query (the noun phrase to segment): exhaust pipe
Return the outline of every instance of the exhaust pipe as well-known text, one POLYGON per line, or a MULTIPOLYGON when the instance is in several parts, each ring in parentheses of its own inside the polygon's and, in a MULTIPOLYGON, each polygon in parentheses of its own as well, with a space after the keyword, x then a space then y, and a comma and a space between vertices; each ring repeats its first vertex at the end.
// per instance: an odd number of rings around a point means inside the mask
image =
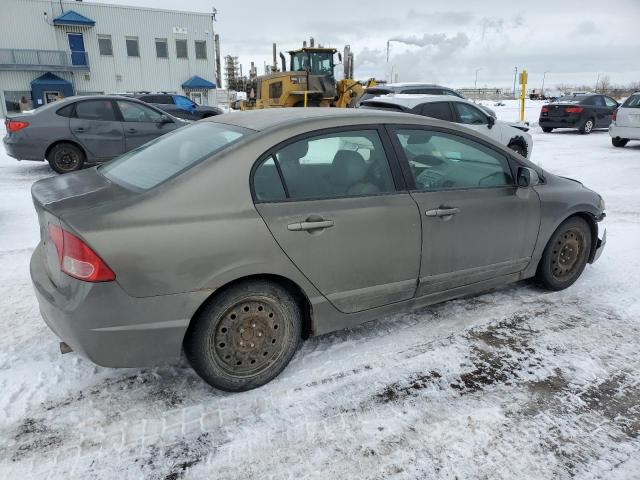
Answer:
POLYGON ((283 72, 287 71, 286 66, 286 60, 284 54, 281 52, 279 52, 279 55, 281 60, 282 66, 282 70, 283 72))

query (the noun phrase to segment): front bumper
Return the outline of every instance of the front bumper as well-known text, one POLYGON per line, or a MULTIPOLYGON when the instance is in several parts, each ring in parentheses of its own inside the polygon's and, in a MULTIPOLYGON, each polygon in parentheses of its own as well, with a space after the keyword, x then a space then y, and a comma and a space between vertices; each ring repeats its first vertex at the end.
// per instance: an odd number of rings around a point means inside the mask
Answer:
POLYGON ((609 133, 612 138, 620 138, 634 140, 640 140, 640 127, 630 127, 618 126, 612 123, 609 127, 609 133))
POLYGON ((607 240, 607 232, 605 227, 602 237, 603 238, 598 238, 596 245, 596 248, 592 259, 591 262, 592 263, 596 262, 602 254, 607 240))
POLYGON ((39 244, 31 257, 30 272, 41 314, 45 322, 54 333, 74 350, 98 365, 109 367, 142 367, 177 361, 181 353, 182 343, 191 318, 197 309, 211 293, 206 291, 171 295, 138 298, 127 295, 116 282, 91 283, 70 279, 72 283, 59 290, 50 279, 45 268, 43 246, 39 244))

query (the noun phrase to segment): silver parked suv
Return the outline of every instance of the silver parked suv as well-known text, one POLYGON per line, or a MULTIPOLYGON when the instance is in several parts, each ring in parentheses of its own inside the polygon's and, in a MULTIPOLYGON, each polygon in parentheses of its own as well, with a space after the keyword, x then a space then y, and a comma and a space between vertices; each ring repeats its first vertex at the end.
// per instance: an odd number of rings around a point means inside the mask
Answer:
POLYGON ((257 387, 277 376, 290 361, 303 338, 529 278, 554 291, 569 287, 602 252, 606 237, 597 223, 605 217, 602 197, 575 181, 548 173, 490 138, 455 124, 414 115, 363 109, 303 109, 291 108, 225 114, 179 129, 100 167, 38 181, 31 187, 42 238, 31 258, 31 274, 43 319, 68 346, 102 366, 137 367, 178 360, 183 347, 193 367, 211 386, 236 391, 257 387))

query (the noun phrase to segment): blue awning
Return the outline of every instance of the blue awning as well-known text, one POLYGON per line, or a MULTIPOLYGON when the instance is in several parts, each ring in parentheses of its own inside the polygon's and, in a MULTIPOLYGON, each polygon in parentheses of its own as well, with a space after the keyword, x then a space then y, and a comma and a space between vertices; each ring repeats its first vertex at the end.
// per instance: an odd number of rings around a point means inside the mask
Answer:
POLYGON ((81 26, 85 26, 89 27, 94 26, 96 22, 72 10, 70 10, 53 19, 53 25, 64 25, 81 26))
POLYGON ((182 84, 182 89, 215 89, 217 85, 213 83, 198 76, 193 76, 182 84))
POLYGON ((51 73, 48 72, 43 75, 35 79, 31 82, 31 86, 47 85, 47 86, 51 85, 60 86, 73 86, 70 82, 51 73))

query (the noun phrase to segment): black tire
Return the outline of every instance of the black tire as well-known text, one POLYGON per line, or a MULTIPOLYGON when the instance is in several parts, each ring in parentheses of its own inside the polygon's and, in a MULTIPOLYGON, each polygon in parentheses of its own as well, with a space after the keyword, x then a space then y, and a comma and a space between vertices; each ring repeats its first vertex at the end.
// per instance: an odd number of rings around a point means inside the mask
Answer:
POLYGON ((509 148, 522 156, 526 158, 527 156, 527 147, 520 141, 513 141, 508 144, 508 148, 509 148))
POLYGON ((579 129, 580 134, 588 134, 592 132, 595 127, 595 122, 593 118, 588 118, 579 129))
POLYGON ((612 138, 612 146, 620 148, 625 147, 629 140, 630 139, 625 139, 618 137, 614 137, 616 138, 612 138))
POLYGON ((243 391, 259 387, 275 378, 288 364, 301 343, 302 331, 302 312, 294 297, 289 291, 277 284, 266 280, 257 280, 235 285, 217 295, 194 318, 185 338, 184 347, 188 360, 198 375, 215 388, 227 391, 243 391))
POLYGON ((57 173, 62 174, 80 170, 83 166, 85 162, 85 154, 80 148, 70 143, 59 143, 52 148, 47 155, 47 159, 51 168, 57 173))
POLYGON ((553 128, 551 127, 542 127, 542 131, 545 133, 551 133, 553 130, 553 128))
POLYGON ((576 281, 582 273, 588 261, 593 240, 591 229, 585 220, 579 217, 570 217, 557 228, 545 248, 536 273, 536 281, 545 288, 554 291, 566 289, 576 281))

